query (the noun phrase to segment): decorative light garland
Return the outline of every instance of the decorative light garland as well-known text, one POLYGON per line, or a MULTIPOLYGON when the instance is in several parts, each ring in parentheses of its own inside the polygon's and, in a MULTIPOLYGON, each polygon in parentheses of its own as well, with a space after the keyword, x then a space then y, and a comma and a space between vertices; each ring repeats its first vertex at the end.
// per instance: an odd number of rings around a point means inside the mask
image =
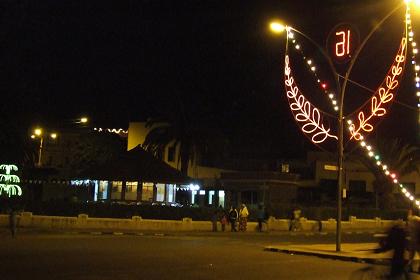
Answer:
POLYGON ((117 129, 113 128, 112 129, 108 128, 94 128, 95 131, 102 132, 106 132, 118 134, 128 134, 128 130, 125 130, 121 128, 117 129))
POLYGON ((386 77, 378 89, 370 99, 370 108, 360 110, 358 114, 358 124, 351 123, 349 128, 351 136, 351 139, 360 140, 361 135, 361 131, 368 132, 372 132, 374 128, 371 121, 376 117, 384 116, 387 113, 385 105, 393 100, 397 88, 399 84, 399 80, 402 76, 402 72, 406 61, 406 46, 407 40, 404 36, 401 41, 400 47, 395 59, 388 72, 386 77))
POLYGON ((301 130, 306 134, 310 135, 312 142, 317 143, 322 143, 328 138, 338 139, 338 137, 334 135, 330 134, 330 128, 325 128, 322 122, 322 118, 320 110, 310 103, 299 90, 299 89, 295 83, 291 73, 291 69, 289 65, 289 57, 287 54, 285 57, 285 81, 286 93, 292 113, 293 113, 296 121, 303 124, 301 130))
POLYGON ((288 38, 290 38, 292 43, 297 51, 301 54, 305 64, 308 68, 313 74, 317 83, 319 84, 320 88, 325 94, 332 103, 333 104, 333 108, 337 113, 339 109, 338 102, 336 96, 336 94, 332 91, 328 90, 328 86, 327 82, 320 79, 317 73, 317 68, 315 63, 311 58, 307 58, 304 53, 303 49, 295 37, 295 35, 290 28, 288 29, 287 30, 287 34, 288 38))
MULTIPOLYGON (((398 185, 402 193, 420 209, 420 200, 415 199, 415 196, 408 191, 399 181, 396 173, 389 170, 387 165, 381 162, 379 154, 375 152, 374 148, 365 140, 360 130, 368 132, 373 130, 368 122, 368 120, 374 116, 382 116, 386 113, 385 109, 380 106, 384 103, 387 103, 392 100, 393 95, 390 91, 395 89, 398 85, 397 76, 401 75, 402 67, 400 64, 405 62, 405 55, 404 55, 407 42, 407 38, 402 38, 399 51, 395 59, 395 62, 391 67, 386 78, 382 84, 386 84, 387 90, 382 85, 377 91, 379 96, 374 96, 370 99, 371 103, 371 115, 365 119, 363 111, 359 112, 359 122, 360 126, 356 129, 356 127, 351 120, 347 121, 349 130, 352 136, 351 137, 360 142, 361 147, 365 149, 369 158, 374 159, 376 164, 383 172, 385 176, 390 178, 393 183, 398 185), (390 72, 392 76, 389 75, 390 72), (380 98, 378 103, 378 98, 380 98)), ((411 64, 414 65, 415 75, 416 96, 419 97, 417 107, 420 108, 420 78, 419 74, 420 68, 416 61, 416 56, 418 52, 417 44, 414 40, 414 34, 411 22, 411 18, 409 5, 407 4, 406 14, 405 18, 406 30, 408 30, 408 39, 412 48, 411 64)), ((306 60, 300 46, 294 38, 294 34, 288 30, 288 37, 293 38, 292 42, 297 50, 301 52, 303 58, 311 68, 310 69, 317 80, 318 84, 321 84, 321 88, 326 92, 326 84, 322 83, 316 74, 316 69, 311 59, 306 60)), ((333 93, 329 93, 329 97, 333 106, 336 111, 338 110, 337 102, 333 93)), ((286 64, 288 67, 289 61, 288 56, 286 54, 286 64)), ((303 95, 301 99, 305 100, 303 95)))

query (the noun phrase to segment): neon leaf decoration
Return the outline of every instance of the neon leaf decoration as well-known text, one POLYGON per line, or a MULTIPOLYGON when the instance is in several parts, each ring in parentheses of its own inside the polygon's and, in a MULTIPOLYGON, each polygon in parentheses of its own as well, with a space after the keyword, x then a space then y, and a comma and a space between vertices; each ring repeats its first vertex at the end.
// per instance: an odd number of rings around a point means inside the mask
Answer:
POLYGON ((403 37, 399 49, 392 66, 388 72, 386 77, 377 91, 375 92, 370 100, 370 108, 366 109, 366 105, 358 114, 358 123, 356 124, 352 123, 349 128, 351 135, 351 139, 353 138, 358 141, 362 139, 362 132, 372 132, 374 128, 372 122, 375 117, 382 117, 387 113, 386 106, 393 100, 395 92, 399 84, 399 80, 402 76, 403 67, 405 66, 406 56, 406 47, 407 39, 403 37))
POLYGON ((7 165, 3 164, 1 165, 0 166, 0 170, 4 170, 5 174, 0 174, 0 194, 1 196, 4 191, 9 197, 17 195, 20 196, 22 195, 22 191, 20 187, 17 183, 20 183, 20 178, 16 175, 11 174, 12 171, 18 171, 18 170, 17 166, 13 165, 7 165))
POLYGON ((322 122, 321 112, 307 100, 304 96, 299 90, 291 74, 291 69, 289 65, 289 57, 287 54, 285 57, 285 80, 286 94, 289 102, 290 108, 294 116, 296 121, 302 125, 301 127, 302 131, 310 137, 312 141, 317 144, 324 142, 328 138, 338 139, 337 136, 330 134, 330 128, 325 128, 322 122))

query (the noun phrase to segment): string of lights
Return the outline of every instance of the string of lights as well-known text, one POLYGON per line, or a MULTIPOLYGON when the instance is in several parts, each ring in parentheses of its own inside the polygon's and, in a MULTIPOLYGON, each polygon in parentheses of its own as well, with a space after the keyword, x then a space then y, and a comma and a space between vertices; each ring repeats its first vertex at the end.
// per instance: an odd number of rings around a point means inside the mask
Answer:
POLYGON ((119 134, 119 135, 122 134, 128 134, 128 130, 125 130, 121 128, 116 129, 114 128, 110 129, 112 128, 94 128, 94 131, 101 132, 105 132, 119 134))
POLYGON ((336 95, 333 91, 329 90, 328 91, 328 86, 327 82, 319 78, 318 72, 317 70, 316 63, 310 58, 306 56, 305 57, 304 51, 300 44, 298 43, 294 33, 293 33, 291 29, 287 29, 287 35, 289 39, 290 37, 292 44, 293 44, 295 49, 300 53, 305 63, 305 64, 315 77, 316 82, 319 84, 321 91, 323 91, 328 98, 332 103, 333 104, 333 108, 337 113, 339 109, 337 100, 336 95))

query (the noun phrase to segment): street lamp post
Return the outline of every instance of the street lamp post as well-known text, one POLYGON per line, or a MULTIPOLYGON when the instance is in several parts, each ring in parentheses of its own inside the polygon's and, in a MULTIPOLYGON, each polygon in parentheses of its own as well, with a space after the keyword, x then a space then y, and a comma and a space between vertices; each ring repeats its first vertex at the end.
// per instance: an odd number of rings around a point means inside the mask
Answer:
MULTIPOLYGON (((32 139, 39 138, 40 138, 40 142, 38 152, 38 157, 37 166, 40 167, 42 166, 42 154, 44 138, 43 132, 41 128, 36 128, 31 136, 32 139)), ((55 133, 51 133, 49 134, 50 138, 55 139, 57 138, 57 134, 55 133)))
POLYGON ((336 234, 336 250, 337 252, 341 251, 341 240, 342 232, 341 228, 342 214, 342 197, 343 193, 344 163, 344 99, 347 85, 351 71, 361 51, 367 42, 378 28, 393 14, 402 7, 406 3, 402 3, 392 10, 379 22, 373 28, 360 45, 351 59, 343 79, 342 86, 339 79, 341 75, 337 71, 331 58, 323 48, 310 37, 297 29, 275 22, 270 23, 270 29, 275 33, 281 33, 285 31, 293 30, 294 32, 298 33, 304 37, 317 47, 323 56, 327 61, 330 68, 334 76, 337 91, 339 94, 338 115, 337 119, 338 127, 337 151, 338 155, 337 164, 338 169, 337 182, 337 211, 336 234))

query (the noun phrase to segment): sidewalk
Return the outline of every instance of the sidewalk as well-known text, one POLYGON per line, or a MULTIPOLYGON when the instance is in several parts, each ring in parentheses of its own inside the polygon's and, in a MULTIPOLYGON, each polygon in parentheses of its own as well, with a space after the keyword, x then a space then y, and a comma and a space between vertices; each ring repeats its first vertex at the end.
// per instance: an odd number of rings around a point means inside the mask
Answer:
POLYGON ((378 247, 378 243, 345 243, 341 245, 341 252, 336 252, 336 244, 322 244, 300 245, 274 245, 265 247, 266 251, 287 253, 290 254, 295 254, 313 256, 338 260, 358 262, 374 264, 384 264, 388 263, 392 255, 392 252, 374 254, 372 250, 378 247))

